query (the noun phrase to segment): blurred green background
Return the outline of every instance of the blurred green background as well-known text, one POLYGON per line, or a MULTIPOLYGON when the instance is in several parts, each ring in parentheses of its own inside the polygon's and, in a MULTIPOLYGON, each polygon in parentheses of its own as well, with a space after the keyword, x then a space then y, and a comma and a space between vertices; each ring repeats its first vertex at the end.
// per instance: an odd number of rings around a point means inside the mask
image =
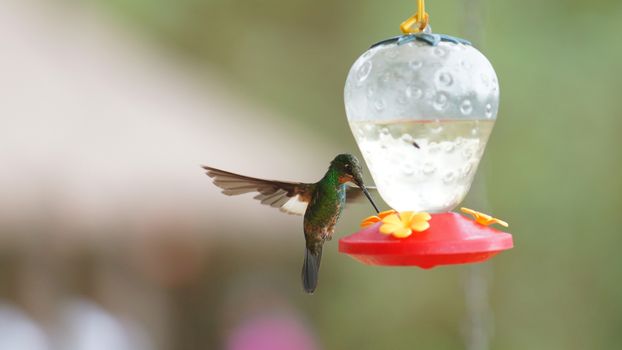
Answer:
MULTIPOLYGON (((465 203, 508 221, 516 247, 481 265, 420 269, 368 267, 337 253, 336 239, 326 245, 319 291, 313 296, 304 295, 298 286, 303 243, 299 218, 287 218, 286 227, 274 227, 269 221, 259 224, 261 229, 276 232, 269 237, 245 231, 240 240, 229 240, 220 233, 237 230, 235 221, 222 222, 213 217, 200 218, 189 227, 177 223, 163 228, 154 223, 158 238, 141 241, 157 271, 171 267, 181 282, 153 282, 144 271, 125 268, 138 254, 127 247, 128 238, 122 234, 82 242, 67 253, 61 236, 44 240, 57 248, 51 253, 29 240, 4 244, 0 284, 10 285, 24 267, 54 261, 53 271, 64 275, 54 295, 84 290, 63 278, 89 281, 109 270, 114 277, 110 285, 138 283, 132 295, 116 291, 118 303, 106 308, 127 313, 143 323, 147 334, 154 334, 155 349, 206 349, 230 347, 228 339, 247 314, 286 309, 300 319, 320 349, 612 349, 622 347, 622 264, 620 257, 622 214, 621 99, 622 63, 622 4, 618 1, 428 1, 433 31, 469 38, 494 64, 502 90, 499 117, 478 172, 478 181, 465 203), (124 305, 141 299, 141 290, 154 294, 139 311, 124 305), (67 266, 85 266, 86 271, 74 271, 67 266), (190 233, 179 239, 180 228, 190 233)), ((255 1, 221 0, 100 0, 94 1, 52 1, 40 6, 62 10, 86 7, 174 58, 175 64, 191 70, 199 85, 217 75, 225 88, 245 102, 274 112, 280 118, 256 118, 256 125, 294 125, 293 133, 306 133, 319 146, 279 164, 295 168, 310 155, 326 162, 301 181, 318 179, 334 154, 347 151, 359 154, 346 121, 343 104, 343 86, 350 64, 374 42, 398 34, 400 22, 415 12, 416 1, 327 0, 255 1)), ((337 228, 338 238, 355 230, 359 219, 369 214, 366 205, 347 210, 337 228)), ((281 155, 234 151, 227 165, 235 172, 252 157, 277 158, 281 155)), ((7 288, 5 298, 27 306, 32 299, 45 304, 46 298, 25 298, 7 288)), ((215 195, 196 210, 208 211, 233 199, 215 195)), ((273 169, 248 175, 291 178, 296 171, 273 169)), ((41 225, 5 225, 3 232, 42 231, 41 225)), ((34 319, 49 319, 43 307, 31 306, 34 319)), ((196 164, 209 161, 217 149, 204 149, 196 164)), ((83 293, 99 303, 96 286, 83 293)), ((111 226, 121 231, 133 228, 119 221, 111 226)), ((239 147, 233 137, 224 149, 239 147)), ((271 210, 255 205, 260 216, 271 210)), ((247 215, 250 205, 237 214, 247 215)), ((232 118, 224 114, 210 118, 232 118)), ((240 124, 241 130, 254 127, 240 124)))

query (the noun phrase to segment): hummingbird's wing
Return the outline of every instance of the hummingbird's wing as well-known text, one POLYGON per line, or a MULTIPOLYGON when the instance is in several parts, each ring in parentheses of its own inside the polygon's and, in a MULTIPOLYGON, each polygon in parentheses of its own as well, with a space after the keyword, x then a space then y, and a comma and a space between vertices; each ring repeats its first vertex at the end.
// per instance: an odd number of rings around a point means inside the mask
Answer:
POLYGON ((213 179, 214 184, 222 189, 222 193, 226 195, 237 195, 247 193, 257 193, 254 199, 260 200, 262 204, 269 205, 289 214, 304 215, 304 214, 313 194, 314 184, 287 182, 260 179, 237 174, 214 168, 207 166, 203 166, 207 175, 213 179))

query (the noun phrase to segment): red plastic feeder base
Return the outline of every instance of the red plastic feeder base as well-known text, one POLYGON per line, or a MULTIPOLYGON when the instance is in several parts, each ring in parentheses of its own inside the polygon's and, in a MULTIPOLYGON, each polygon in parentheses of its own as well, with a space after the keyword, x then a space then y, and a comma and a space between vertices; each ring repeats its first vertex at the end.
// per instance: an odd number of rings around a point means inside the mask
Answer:
POLYGON ((379 232, 380 223, 364 228, 360 231, 339 240, 339 251, 346 254, 363 263, 371 265, 404 266, 418 266, 425 269, 440 265, 460 264, 482 262, 502 251, 513 248, 513 240, 511 234, 500 231, 488 226, 482 225, 457 213, 449 212, 445 213, 431 214, 430 228, 422 232, 415 232, 407 238, 396 238, 391 235, 386 235, 379 232))

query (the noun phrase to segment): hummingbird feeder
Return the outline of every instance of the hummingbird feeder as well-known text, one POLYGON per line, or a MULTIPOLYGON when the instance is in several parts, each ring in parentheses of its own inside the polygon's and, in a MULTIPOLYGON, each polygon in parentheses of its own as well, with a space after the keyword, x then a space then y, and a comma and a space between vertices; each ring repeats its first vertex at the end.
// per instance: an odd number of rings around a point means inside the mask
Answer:
POLYGON ((418 12, 400 25, 403 35, 387 39, 375 44, 358 58, 350 70, 345 85, 345 107, 351 129, 381 196, 394 209, 363 220, 361 231, 339 240, 339 250, 366 264, 415 266, 429 268, 440 265, 481 262, 513 246, 512 236, 488 225, 495 224, 508 227, 506 222, 467 208, 461 208, 470 218, 451 211, 463 200, 469 189, 496 119, 499 102, 499 85, 494 69, 485 56, 464 39, 431 32, 423 0, 418 0, 418 12))

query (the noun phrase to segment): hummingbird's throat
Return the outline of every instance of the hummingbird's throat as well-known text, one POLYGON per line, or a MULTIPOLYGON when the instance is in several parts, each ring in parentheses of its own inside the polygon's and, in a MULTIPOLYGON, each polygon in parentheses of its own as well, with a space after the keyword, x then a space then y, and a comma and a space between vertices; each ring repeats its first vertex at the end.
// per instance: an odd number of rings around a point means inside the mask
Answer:
POLYGON ((339 184, 344 184, 348 182, 354 182, 354 180, 353 176, 349 175, 342 175, 338 177, 338 180, 339 184))

